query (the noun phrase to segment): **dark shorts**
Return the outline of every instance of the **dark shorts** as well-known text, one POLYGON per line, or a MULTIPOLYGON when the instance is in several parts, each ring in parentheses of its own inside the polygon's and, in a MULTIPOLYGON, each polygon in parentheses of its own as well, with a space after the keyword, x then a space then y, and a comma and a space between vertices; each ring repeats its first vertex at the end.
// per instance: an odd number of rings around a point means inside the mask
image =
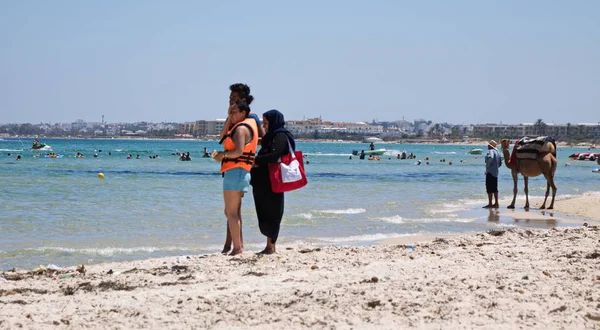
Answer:
POLYGON ((487 193, 498 193, 498 179, 499 178, 495 177, 489 173, 487 173, 486 176, 486 189, 487 193))

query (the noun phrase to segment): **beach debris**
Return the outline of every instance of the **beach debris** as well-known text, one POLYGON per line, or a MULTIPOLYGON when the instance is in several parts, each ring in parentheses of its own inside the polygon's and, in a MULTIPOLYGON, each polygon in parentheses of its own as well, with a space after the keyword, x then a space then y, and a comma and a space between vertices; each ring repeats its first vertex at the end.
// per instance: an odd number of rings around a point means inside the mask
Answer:
POLYGON ((303 249, 298 251, 298 252, 303 254, 308 253, 321 251, 321 248, 317 248, 313 249, 303 249))
POLYGON ((61 269, 61 268, 53 264, 50 264, 45 267, 49 270, 52 270, 57 271, 61 269))
POLYGON ((378 306, 382 306, 383 305, 380 300, 373 300, 367 303, 367 307, 374 308, 378 306))
POLYGON ((40 266, 35 268, 31 271, 33 274, 40 275, 46 272, 47 270, 47 268, 45 266, 41 265, 40 266))
POLYGON ((521 278, 524 280, 529 280, 529 279, 528 275, 525 275, 521 278))
POLYGON ((564 305, 562 306, 549 311, 549 314, 552 313, 558 312, 562 312, 566 310, 567 309, 566 305, 564 305))
POLYGON ((584 257, 587 259, 593 259, 600 258, 600 253, 598 251, 594 251, 594 252, 589 254, 584 257))
POLYGON ((545 271, 542 272, 545 276, 552 277, 551 273, 547 271, 543 270, 545 271))
POLYGON ((86 272, 86 270, 83 264, 81 266, 77 266, 76 271, 82 274, 85 274, 86 272))
POLYGON ((374 276, 370 279, 363 280, 359 283, 377 283, 379 281, 378 277, 374 276))
POLYGON ((138 268, 134 268, 123 272, 123 274, 136 273, 138 273, 140 270, 138 268))
POLYGON ((93 291, 93 287, 91 283, 89 282, 84 282, 79 284, 78 289, 81 289, 87 292, 89 292, 93 291))
POLYGON ((65 295, 74 295, 78 288, 73 287, 69 286, 63 289, 64 296, 65 295))
POLYGON ((316 265, 312 265, 311 268, 311 270, 316 270, 320 268, 316 265))
POLYGON ((171 267, 171 270, 174 271, 178 273, 182 271, 187 271, 188 269, 188 267, 184 265, 175 265, 171 267))
POLYGON ((415 246, 413 245, 408 245, 407 248, 413 250, 415 249, 415 246))
POLYGON ((488 231, 488 234, 492 236, 500 236, 504 235, 506 231, 504 230, 492 230, 488 231))
POLYGON ((259 277, 267 275, 267 273, 257 272, 253 271, 249 271, 251 272, 248 272, 242 275, 243 276, 255 276, 259 277))
POLYGON ((71 278, 72 276, 72 274, 71 273, 67 273, 65 274, 59 275, 59 279, 64 279, 71 278))
POLYGON ((600 321, 600 314, 598 313, 590 313, 588 312, 585 316, 590 319, 596 321, 600 321))
POLYGON ((131 291, 135 289, 135 287, 120 283, 111 281, 102 281, 97 287, 103 291, 112 290, 110 289, 117 291, 131 291))
POLYGON ((194 276, 190 274, 189 275, 180 277, 177 279, 180 281, 182 281, 194 279, 194 276))
POLYGON ((109 275, 112 275, 114 273, 112 269, 108 269, 110 270, 106 273, 109 275))

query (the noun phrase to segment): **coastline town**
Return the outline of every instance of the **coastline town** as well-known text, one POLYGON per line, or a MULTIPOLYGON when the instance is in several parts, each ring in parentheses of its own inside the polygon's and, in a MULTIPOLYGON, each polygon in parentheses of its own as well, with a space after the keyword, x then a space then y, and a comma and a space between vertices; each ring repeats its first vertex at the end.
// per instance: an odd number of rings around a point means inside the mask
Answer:
MULTIPOLYGON (((421 142, 469 142, 470 138, 476 141, 502 136, 514 138, 545 135, 551 136, 558 140, 572 143, 597 144, 600 140, 600 121, 596 123, 547 123, 540 119, 532 123, 505 124, 501 123, 467 124, 436 123, 425 119, 386 121, 339 122, 323 120, 321 117, 298 120, 288 120, 285 125, 297 138, 316 140, 360 140, 366 137, 377 137, 384 141, 421 142)), ((72 123, 0 124, 0 137, 20 137, 27 136, 89 138, 104 138, 108 137, 121 138, 206 139, 216 139, 224 124, 225 119, 205 120, 198 120, 184 123, 168 122, 155 123, 142 121, 133 123, 105 123, 103 115, 101 122, 89 122, 79 119, 72 123)))

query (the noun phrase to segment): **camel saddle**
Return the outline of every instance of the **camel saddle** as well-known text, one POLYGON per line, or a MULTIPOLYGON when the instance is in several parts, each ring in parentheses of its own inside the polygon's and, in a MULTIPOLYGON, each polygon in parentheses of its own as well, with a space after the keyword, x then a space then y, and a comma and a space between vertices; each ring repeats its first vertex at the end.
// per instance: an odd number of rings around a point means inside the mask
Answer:
POLYGON ((531 138, 525 137, 519 140, 515 147, 517 159, 536 159, 540 153, 546 153, 550 151, 550 144, 556 145, 554 138, 546 136, 539 136, 541 137, 531 138))

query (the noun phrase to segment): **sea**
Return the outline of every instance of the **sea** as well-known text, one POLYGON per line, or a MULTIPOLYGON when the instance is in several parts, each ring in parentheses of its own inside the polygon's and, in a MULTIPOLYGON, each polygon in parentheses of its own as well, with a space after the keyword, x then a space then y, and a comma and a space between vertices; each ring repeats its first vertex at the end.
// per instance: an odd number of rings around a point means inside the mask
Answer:
MULTIPOLYGON (((0 270, 48 265, 68 266, 169 256, 217 253, 222 249, 226 231, 226 220, 223 213, 222 180, 217 162, 202 157, 203 149, 222 150, 217 141, 187 140, 87 139, 42 139, 58 157, 48 157, 49 151, 30 151, 32 139, 2 138, 0 145, 0 270), (192 161, 180 161, 176 153, 190 152, 192 161), (75 157, 79 151, 84 158, 75 157)), ((351 152, 368 149, 368 144, 339 142, 298 142, 298 148, 305 156, 308 186, 285 194, 285 211, 279 241, 279 246, 307 243, 317 245, 370 245, 386 239, 406 236, 466 233, 518 226, 549 228, 557 223, 537 220, 516 222, 512 217, 501 216, 512 197, 511 171, 502 165, 499 176, 500 212, 481 209, 488 202, 485 190, 484 155, 471 155, 467 152, 474 147, 486 150, 486 146, 471 146, 451 144, 377 144, 376 148, 388 149, 379 161, 361 160, 351 152), (400 160, 395 157, 403 151, 417 155, 415 160, 400 160)), ((571 161, 568 156, 588 148, 558 148, 557 197, 574 196, 598 189, 600 175, 591 171, 599 166, 592 161, 571 161)), ((242 200, 243 233, 246 251, 260 251, 266 240, 259 232, 251 191, 242 200)), ((546 187, 546 180, 542 176, 530 179, 530 197, 543 197, 546 187)), ((523 182, 520 178, 517 209, 524 206, 523 182)))

